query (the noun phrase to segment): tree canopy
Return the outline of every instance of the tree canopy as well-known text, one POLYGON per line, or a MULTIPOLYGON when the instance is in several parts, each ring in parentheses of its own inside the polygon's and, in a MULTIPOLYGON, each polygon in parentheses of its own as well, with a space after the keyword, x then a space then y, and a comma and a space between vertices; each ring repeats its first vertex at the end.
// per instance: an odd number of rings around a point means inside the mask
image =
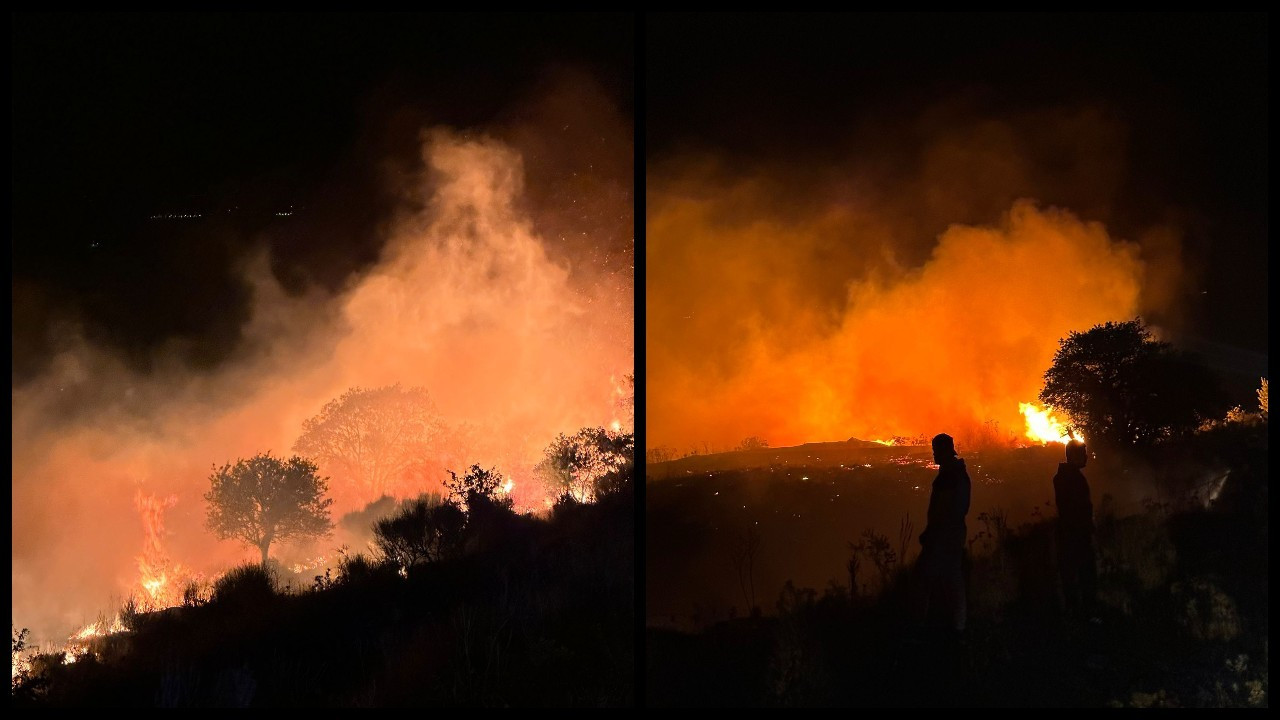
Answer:
POLYGON ((503 487, 505 477, 494 468, 484 469, 474 463, 462 477, 452 471, 448 471, 451 479, 444 482, 449 492, 450 500, 464 508, 471 508, 481 503, 497 504, 509 510, 514 502, 508 497, 499 497, 499 492, 503 487))
POLYGON ((1042 402, 1065 413, 1091 443, 1122 447, 1143 448, 1193 432, 1205 419, 1220 416, 1226 407, 1214 377, 1190 356, 1174 349, 1169 343, 1156 340, 1140 319, 1122 322, 1108 322, 1083 332, 1073 332, 1061 341, 1039 396, 1042 402))
POLYGON ((402 482, 406 487, 421 487, 423 478, 431 468, 440 469, 435 461, 446 429, 433 402, 427 392, 420 388, 405 389, 397 385, 368 389, 355 387, 325 405, 319 414, 303 422, 303 433, 294 444, 293 451, 316 461, 329 475, 342 481, 359 496, 351 499, 364 501, 385 493, 395 494, 402 482))
POLYGON ((332 530, 328 509, 334 501, 325 497, 328 488, 327 479, 317 476, 317 466, 306 458, 294 456, 285 461, 267 452, 214 469, 210 477, 211 489, 204 497, 208 502, 207 527, 221 539, 235 539, 260 549, 263 565, 267 562, 269 546, 276 541, 304 537, 323 537, 332 530))
POLYGON ((535 471, 552 497, 568 496, 579 502, 588 502, 604 492, 616 491, 629 480, 634 463, 634 434, 613 432, 602 428, 583 428, 571 436, 560 434, 544 451, 544 459, 535 467, 535 471))

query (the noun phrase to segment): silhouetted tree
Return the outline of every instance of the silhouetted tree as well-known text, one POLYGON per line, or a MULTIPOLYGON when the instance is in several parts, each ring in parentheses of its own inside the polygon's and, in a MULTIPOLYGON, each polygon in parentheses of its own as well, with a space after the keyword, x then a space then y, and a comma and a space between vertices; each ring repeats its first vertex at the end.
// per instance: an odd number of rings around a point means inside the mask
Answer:
POLYGON ((484 469, 474 463, 465 474, 460 477, 452 471, 447 471, 452 479, 445 481, 445 486, 448 490, 450 499, 462 507, 470 508, 480 503, 488 503, 498 505, 508 510, 512 505, 512 498, 500 496, 500 491, 504 483, 504 477, 494 468, 484 469))
POLYGON ((743 440, 735 450, 746 451, 752 450, 765 449, 769 447, 769 443, 765 440, 757 436, 752 436, 743 440))
POLYGON ((557 498, 567 494, 579 502, 591 502, 602 491, 616 490, 619 480, 629 479, 634 465, 634 433, 614 433, 603 428, 584 428, 571 436, 560 434, 544 451, 544 458, 535 468, 535 472, 542 481, 550 497, 557 498))
POLYGON ((446 429, 433 402, 426 391, 420 388, 403 389, 397 384, 374 389, 352 388, 338 398, 326 404, 319 414, 303 422, 303 433, 294 444, 293 451, 315 460, 333 477, 348 481, 368 495, 394 490, 394 484, 408 474, 424 475, 438 451, 446 429))
POLYGON ((1084 332, 1073 332, 1060 342, 1039 397, 1042 402, 1065 413, 1091 444, 1141 448, 1194 431, 1206 418, 1219 417, 1226 408, 1213 376, 1184 353, 1175 351, 1169 343, 1155 340, 1140 318, 1124 322, 1109 322, 1084 332))
POLYGON ((11 665, 12 669, 11 684, 11 694, 15 693, 20 685, 28 679, 29 671, 23 662, 23 655, 27 650, 26 639, 29 633, 29 629, 23 628, 20 632, 15 625, 11 625, 12 642, 11 649, 11 665))
POLYGON ((326 478, 318 477, 316 465, 305 458, 294 456, 285 461, 275 457, 268 452, 216 468, 210 477, 211 489, 204 497, 208 502, 207 527, 221 539, 236 539, 260 549, 263 566, 267 563, 269 547, 273 541, 302 537, 320 537, 328 535, 332 527, 328 511, 333 501, 325 497, 328 487, 326 478))
POLYGON ((467 515, 453 502, 437 502, 439 496, 424 495, 411 502, 397 514, 379 521, 374 525, 375 545, 385 558, 405 568, 424 562, 431 562, 456 555, 461 547, 467 515))

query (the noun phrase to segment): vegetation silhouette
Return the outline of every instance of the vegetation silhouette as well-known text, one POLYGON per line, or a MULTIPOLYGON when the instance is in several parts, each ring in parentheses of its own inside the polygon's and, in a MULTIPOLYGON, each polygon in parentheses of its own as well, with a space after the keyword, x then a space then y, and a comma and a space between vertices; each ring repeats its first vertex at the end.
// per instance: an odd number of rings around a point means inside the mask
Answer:
POLYGON ((297 455, 283 461, 267 452, 215 469, 210 478, 211 490, 204 496, 208 503, 207 527, 221 539, 236 539, 261 551, 261 564, 266 565, 270 546, 273 542, 298 538, 327 536, 333 528, 328 513, 333 500, 325 497, 328 488, 327 479, 318 476, 316 464, 297 455))
POLYGON ((634 463, 634 434, 610 431, 604 428, 583 428, 573 435, 560 434, 544 451, 544 458, 534 469, 550 496, 555 497, 568 496, 576 502, 588 502, 598 494, 613 491, 618 479, 626 477, 634 463))
MULTIPOLYGON (((63 652, 35 654, 12 695, 13 705, 49 707, 230 707, 631 706, 634 698, 634 494, 630 463, 623 463, 608 492, 598 493, 593 502, 561 503, 546 518, 517 514, 498 492, 502 476, 475 466, 457 482, 468 499, 466 509, 435 494, 399 504, 399 511, 377 523, 375 555, 342 552, 338 564, 306 582, 275 563, 245 565, 221 576, 207 595, 195 593, 190 603, 156 612, 135 612, 129 630, 90 639, 86 652, 69 665, 63 652)), ((15 630, 15 658, 24 649, 15 630)))
POLYGON ((405 571, 419 563, 434 562, 455 556, 461 551, 466 514, 453 502, 441 502, 438 496, 422 496, 406 505, 399 513, 377 521, 374 526, 376 548, 387 561, 395 564, 405 571))
POLYGON ((1185 438, 1206 420, 1221 416, 1228 406, 1213 374, 1167 342, 1156 340, 1140 318, 1123 322, 1107 322, 1083 332, 1073 332, 1063 339, 1044 378, 1045 382, 1038 399, 1065 414, 1090 443, 1110 448, 1148 450, 1161 441, 1185 438))

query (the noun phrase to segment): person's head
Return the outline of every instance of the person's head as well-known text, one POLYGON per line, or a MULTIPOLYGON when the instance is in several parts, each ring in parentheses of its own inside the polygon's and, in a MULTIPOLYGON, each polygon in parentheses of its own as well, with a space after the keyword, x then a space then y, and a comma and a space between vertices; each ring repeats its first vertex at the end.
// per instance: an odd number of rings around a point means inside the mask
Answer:
POLYGON ((932 447, 935 463, 941 465, 956 458, 956 452, 954 447, 953 438, 949 435, 943 433, 935 436, 932 440, 932 447))
POLYGON ((1087 452, 1085 442, 1073 439, 1066 444, 1065 455, 1068 464, 1078 468, 1084 468, 1087 462, 1087 452))

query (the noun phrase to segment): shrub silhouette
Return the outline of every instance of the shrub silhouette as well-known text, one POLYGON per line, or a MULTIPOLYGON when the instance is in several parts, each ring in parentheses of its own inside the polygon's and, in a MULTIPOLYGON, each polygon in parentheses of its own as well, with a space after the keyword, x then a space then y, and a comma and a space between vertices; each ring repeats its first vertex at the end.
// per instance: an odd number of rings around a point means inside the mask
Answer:
POLYGON ((451 471, 447 471, 452 479, 445 481, 445 486, 449 491, 449 499, 460 507, 470 508, 473 503, 483 501, 511 508, 512 500, 508 497, 499 496, 499 491, 505 478, 493 467, 487 470, 474 463, 462 477, 451 471))
POLYGON ((220 605, 232 604, 247 607, 253 607, 260 603, 269 602, 276 593, 275 583, 269 570, 260 565, 246 564, 234 568, 223 575, 214 584, 211 602, 220 605))
POLYGON ((437 503, 429 496, 423 496, 410 503, 397 514, 379 521, 374 525, 375 544, 384 559, 406 569, 420 563, 431 562, 454 556, 461 550, 467 518, 460 508, 451 502, 437 503))

